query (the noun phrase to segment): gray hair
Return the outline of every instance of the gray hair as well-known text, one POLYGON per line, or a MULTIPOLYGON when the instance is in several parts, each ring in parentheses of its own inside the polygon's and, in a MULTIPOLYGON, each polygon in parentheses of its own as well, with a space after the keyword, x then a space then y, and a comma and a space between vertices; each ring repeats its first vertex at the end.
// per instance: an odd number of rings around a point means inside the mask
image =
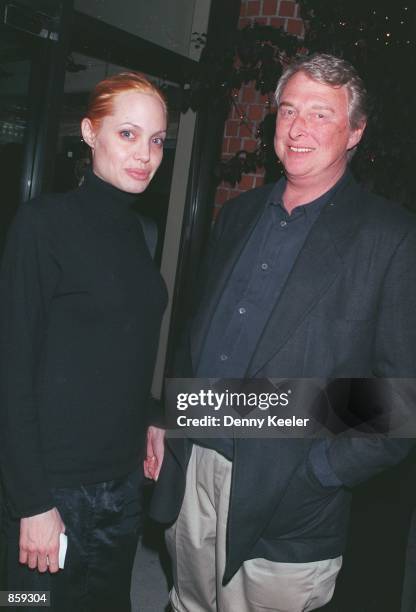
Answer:
POLYGON ((335 87, 340 87, 345 86, 347 90, 349 103, 348 108, 349 122, 351 129, 356 129, 362 126, 366 122, 368 115, 368 95, 364 83, 353 66, 345 60, 328 54, 320 54, 316 53, 310 56, 300 58, 289 65, 284 71, 277 85, 275 93, 275 98, 278 106, 284 88, 291 77, 298 72, 302 72, 312 79, 320 83, 335 87))

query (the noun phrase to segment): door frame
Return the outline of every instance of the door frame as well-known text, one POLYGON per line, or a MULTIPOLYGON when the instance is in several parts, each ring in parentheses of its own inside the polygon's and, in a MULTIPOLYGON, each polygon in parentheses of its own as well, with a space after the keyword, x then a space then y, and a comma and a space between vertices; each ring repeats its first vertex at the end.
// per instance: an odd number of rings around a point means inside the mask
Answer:
MULTIPOLYGON (((25 201, 41 193, 52 189, 55 166, 55 159, 60 117, 64 95, 64 85, 68 53, 73 51, 92 56, 110 63, 126 66, 181 85, 188 81, 196 71, 197 62, 73 9, 73 0, 60 0, 56 5, 56 14, 50 15, 56 30, 51 37, 37 37, 32 33, 10 25, 0 25, 0 29, 10 31, 17 30, 15 35, 33 39, 33 53, 28 96, 30 100, 27 127, 24 144, 24 157, 20 191, 21 201, 25 201)), ((6 9, 10 4, 22 9, 22 15, 30 18, 31 13, 37 20, 42 13, 36 5, 36 0, 29 6, 18 0, 11 2, 0 0, 1 21, 4 21, 6 9)))

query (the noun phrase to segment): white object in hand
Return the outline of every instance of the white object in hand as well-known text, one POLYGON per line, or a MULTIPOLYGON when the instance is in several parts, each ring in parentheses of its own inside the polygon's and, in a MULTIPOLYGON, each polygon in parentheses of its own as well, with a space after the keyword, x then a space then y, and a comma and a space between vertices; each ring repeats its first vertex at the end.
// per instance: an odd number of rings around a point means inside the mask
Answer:
POLYGON ((65 558, 66 556, 68 539, 65 533, 61 532, 60 534, 59 553, 59 557, 58 561, 59 569, 64 569, 65 558))

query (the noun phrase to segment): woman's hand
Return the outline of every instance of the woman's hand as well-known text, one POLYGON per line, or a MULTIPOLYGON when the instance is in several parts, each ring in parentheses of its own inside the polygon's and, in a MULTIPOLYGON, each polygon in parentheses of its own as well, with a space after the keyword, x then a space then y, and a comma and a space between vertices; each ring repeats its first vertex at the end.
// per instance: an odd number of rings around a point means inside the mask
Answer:
POLYGON ((19 559, 20 563, 27 565, 31 569, 37 568, 39 572, 45 572, 49 569, 52 574, 58 571, 59 543, 60 533, 65 531, 65 526, 56 507, 50 510, 34 516, 21 519, 20 524, 19 559))
POLYGON ((146 458, 144 461, 144 473, 146 477, 157 481, 162 466, 164 454, 164 444, 165 430, 154 426, 149 426, 147 433, 147 449, 146 458))

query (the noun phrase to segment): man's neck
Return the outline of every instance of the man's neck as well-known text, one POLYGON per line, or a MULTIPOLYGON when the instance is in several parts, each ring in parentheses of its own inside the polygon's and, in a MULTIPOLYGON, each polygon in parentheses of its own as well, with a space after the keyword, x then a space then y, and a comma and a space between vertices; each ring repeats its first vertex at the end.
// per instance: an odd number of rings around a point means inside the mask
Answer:
POLYGON ((345 166, 342 170, 323 179, 322 176, 316 177, 309 177, 305 178, 301 177, 293 177, 287 176, 287 181, 283 197, 284 206, 289 214, 298 206, 307 204, 312 202, 331 189, 345 173, 345 166))

